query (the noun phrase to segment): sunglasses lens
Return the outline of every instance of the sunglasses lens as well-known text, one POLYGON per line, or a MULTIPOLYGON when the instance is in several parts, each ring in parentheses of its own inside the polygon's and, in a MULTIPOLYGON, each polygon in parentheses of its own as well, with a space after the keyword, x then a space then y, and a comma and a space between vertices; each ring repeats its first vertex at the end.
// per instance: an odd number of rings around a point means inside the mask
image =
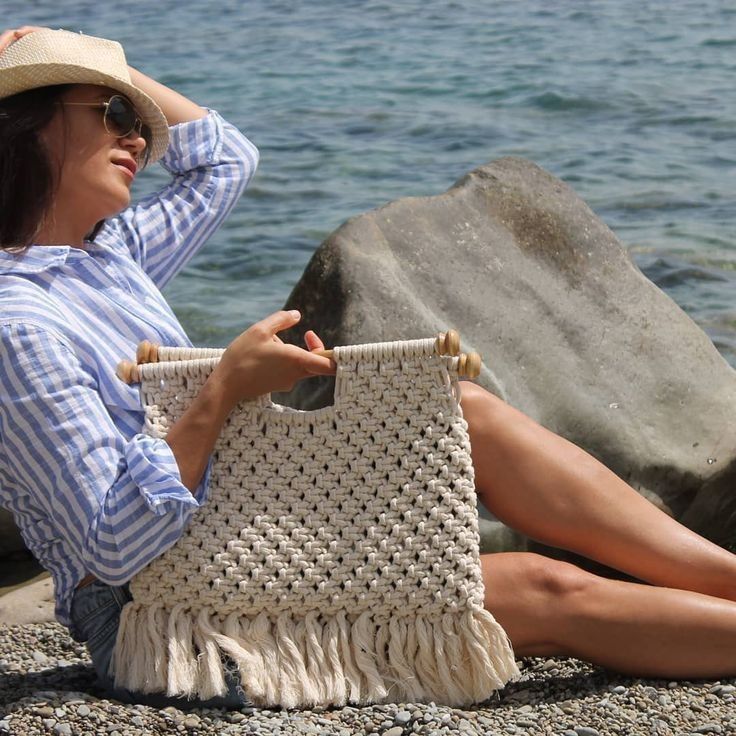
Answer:
POLYGON ((105 116, 106 125, 110 132, 119 137, 124 137, 131 133, 135 128, 138 117, 135 110, 132 105, 126 98, 119 96, 114 96, 109 99, 106 109, 105 116))

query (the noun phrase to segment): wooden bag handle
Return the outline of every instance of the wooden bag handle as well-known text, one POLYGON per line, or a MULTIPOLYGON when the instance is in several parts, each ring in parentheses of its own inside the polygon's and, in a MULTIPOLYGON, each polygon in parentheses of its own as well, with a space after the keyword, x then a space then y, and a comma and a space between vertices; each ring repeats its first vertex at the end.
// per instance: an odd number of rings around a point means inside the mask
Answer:
MULTIPOLYGON (((435 349, 438 354, 458 357, 458 375, 467 378, 476 378, 480 373, 482 363, 480 356, 476 351, 466 354, 460 352, 460 336, 456 330, 451 329, 446 332, 439 332, 435 342, 435 349)), ((121 360, 116 369, 116 375, 127 384, 139 382, 140 378, 137 366, 142 364, 158 362, 158 351, 159 345, 148 340, 144 340, 139 343, 136 353, 136 362, 121 360)), ((333 349, 315 350, 317 355, 332 359, 334 354, 333 349)))

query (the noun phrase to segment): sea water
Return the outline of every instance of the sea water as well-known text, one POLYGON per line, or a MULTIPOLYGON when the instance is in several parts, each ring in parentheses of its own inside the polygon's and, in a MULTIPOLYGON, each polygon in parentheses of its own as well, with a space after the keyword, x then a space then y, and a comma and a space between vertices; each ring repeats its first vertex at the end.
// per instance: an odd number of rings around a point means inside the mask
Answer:
MULTIPOLYGON (((736 367, 736 262, 734 189, 736 166, 736 5, 717 1, 493 2, 486 0, 289 0, 156 0, 104 3, 81 0, 0 1, 4 26, 39 24, 113 38, 124 44, 130 63, 204 105, 215 108, 245 132, 261 150, 260 170, 227 223, 164 292, 196 345, 224 346, 251 323, 280 308, 318 244, 347 218, 402 196, 440 194, 471 169, 506 155, 526 156, 572 186, 624 243, 636 264, 704 329, 728 361, 736 367)), ((164 183, 162 172, 144 175, 135 186, 138 195, 164 183)))

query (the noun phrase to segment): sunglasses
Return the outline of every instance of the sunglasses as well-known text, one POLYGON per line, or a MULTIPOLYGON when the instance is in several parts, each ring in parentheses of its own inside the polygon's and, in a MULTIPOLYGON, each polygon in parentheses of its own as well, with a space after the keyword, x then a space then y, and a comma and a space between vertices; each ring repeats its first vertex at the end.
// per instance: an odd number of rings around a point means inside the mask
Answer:
POLYGON ((147 142, 144 151, 144 164, 146 163, 150 154, 150 147, 152 139, 151 130, 141 119, 132 103, 125 97, 121 95, 113 95, 107 101, 93 102, 61 102, 65 106, 82 106, 104 108, 103 121, 104 127, 109 134, 119 138, 129 138, 134 132, 136 136, 140 136, 147 142))

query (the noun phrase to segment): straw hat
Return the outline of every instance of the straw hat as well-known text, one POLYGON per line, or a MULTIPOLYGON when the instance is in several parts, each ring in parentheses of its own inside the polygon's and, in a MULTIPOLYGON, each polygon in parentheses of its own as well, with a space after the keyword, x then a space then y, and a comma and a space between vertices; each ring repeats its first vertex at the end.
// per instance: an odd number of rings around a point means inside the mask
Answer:
POLYGON ((117 42, 62 30, 43 29, 29 33, 11 44, 0 56, 0 99, 30 89, 59 84, 90 84, 108 87, 125 95, 133 104, 144 122, 152 132, 150 159, 152 163, 163 155, 168 145, 169 138, 168 123, 162 111, 152 98, 132 84, 122 46, 117 42))

